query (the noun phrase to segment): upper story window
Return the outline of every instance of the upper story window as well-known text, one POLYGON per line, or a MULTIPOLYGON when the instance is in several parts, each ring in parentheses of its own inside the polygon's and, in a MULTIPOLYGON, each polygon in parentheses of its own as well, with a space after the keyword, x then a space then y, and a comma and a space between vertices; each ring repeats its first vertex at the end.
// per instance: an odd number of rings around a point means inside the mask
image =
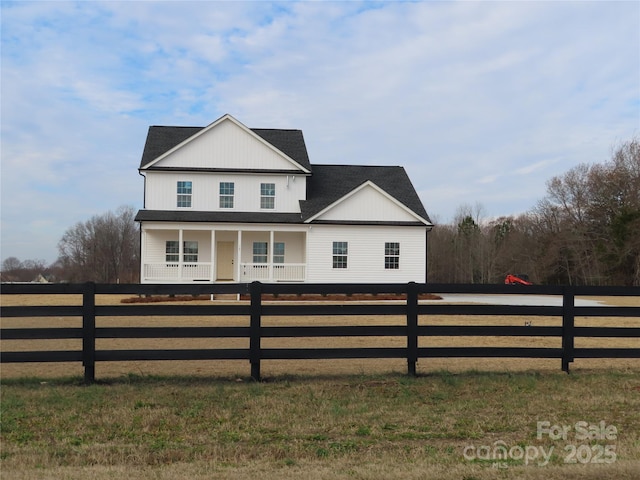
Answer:
POLYGON ((253 263, 267 263, 268 253, 268 246, 267 242, 253 242, 253 263))
POLYGON ((333 242, 333 258, 332 267, 335 269, 343 269, 347 268, 348 242, 333 242))
POLYGON ((219 187, 219 208, 234 208, 234 182, 220 182, 219 187))
POLYGON ((260 188, 260 209, 275 209, 275 183, 261 183, 260 188))
POLYGON ((192 205, 192 181, 177 181, 177 208, 190 208, 192 205))
POLYGON ((400 249, 400 244, 396 242, 385 242, 385 259, 384 261, 385 269, 399 269, 400 249))

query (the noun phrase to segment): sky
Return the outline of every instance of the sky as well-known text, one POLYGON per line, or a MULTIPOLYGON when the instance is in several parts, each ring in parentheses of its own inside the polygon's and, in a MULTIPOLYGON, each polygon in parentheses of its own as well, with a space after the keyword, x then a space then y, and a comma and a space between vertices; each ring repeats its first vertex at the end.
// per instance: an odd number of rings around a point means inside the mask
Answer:
POLYGON ((341 2, 80 1, 1 1, 1 91, 0 124, 1 230, 0 257, 55 262, 63 233, 74 225, 126 205, 142 208, 143 180, 137 171, 149 125, 206 126, 227 113, 250 128, 302 129, 312 164, 403 165, 434 223, 452 223, 459 212, 470 207, 487 219, 529 212, 546 194, 546 182, 579 164, 607 162, 618 145, 640 135, 640 2, 581 1, 341 2))

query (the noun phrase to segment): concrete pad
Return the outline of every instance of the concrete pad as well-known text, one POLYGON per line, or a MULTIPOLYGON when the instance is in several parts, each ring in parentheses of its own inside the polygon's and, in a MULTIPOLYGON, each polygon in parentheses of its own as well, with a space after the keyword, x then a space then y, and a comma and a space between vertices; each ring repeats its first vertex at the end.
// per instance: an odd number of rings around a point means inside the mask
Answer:
MULTIPOLYGON (((443 300, 428 301, 424 303, 473 303, 478 304, 501 305, 536 306, 562 306, 563 296, 545 295, 523 295, 519 294, 505 295, 479 294, 440 294, 443 300)), ((577 298, 575 301, 575 306, 585 307, 594 306, 608 306, 604 303, 599 301, 586 299, 577 298)))

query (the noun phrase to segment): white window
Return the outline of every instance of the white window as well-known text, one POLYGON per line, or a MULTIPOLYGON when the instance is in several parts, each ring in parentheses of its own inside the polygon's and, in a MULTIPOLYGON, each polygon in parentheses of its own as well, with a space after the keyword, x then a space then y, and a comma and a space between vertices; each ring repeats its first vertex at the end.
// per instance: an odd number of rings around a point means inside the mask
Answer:
POLYGON ((400 249, 400 244, 397 242, 385 242, 385 252, 384 263, 385 269, 399 269, 400 249))
POLYGON ((285 243, 283 242, 274 242, 273 253, 273 263, 276 264, 281 264, 285 263, 285 243))
POLYGON ((333 242, 333 260, 332 265, 334 269, 347 269, 348 242, 333 242))
POLYGON ((268 255, 268 246, 267 242, 253 242, 253 263, 267 263, 268 255))
POLYGON ((260 209, 275 209, 275 183, 261 183, 260 188, 260 209))
POLYGON ((165 255, 166 262, 177 263, 179 260, 179 241, 166 241, 165 255))
POLYGON ((192 181, 177 181, 177 208, 190 208, 192 205, 192 181))
MULTIPOLYGON (((183 262, 198 263, 198 241, 183 241, 183 262)), ((180 255, 179 248, 179 241, 166 241, 165 254, 165 262, 178 263, 180 255)))
POLYGON ((219 208, 234 208, 234 182, 220 182, 219 187, 219 208))
POLYGON ((184 262, 197 263, 198 261, 198 241, 185 241, 183 244, 183 256, 184 262))

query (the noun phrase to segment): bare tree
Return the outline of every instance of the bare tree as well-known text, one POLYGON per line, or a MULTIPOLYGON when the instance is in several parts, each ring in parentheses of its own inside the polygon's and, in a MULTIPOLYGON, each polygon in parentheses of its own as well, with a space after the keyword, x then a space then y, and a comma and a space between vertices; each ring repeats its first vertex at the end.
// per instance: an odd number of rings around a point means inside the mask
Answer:
POLYGON ((547 195, 532 212, 532 216, 538 224, 539 241, 545 246, 545 260, 551 259, 556 271, 547 271, 546 279, 547 283, 594 284, 619 284, 640 285, 640 143, 637 138, 618 146, 610 162, 602 164, 576 166, 560 177, 555 177, 548 182, 547 195))
POLYGON ((41 275, 49 277, 51 273, 44 260, 29 260, 21 261, 15 257, 8 257, 2 262, 1 271, 1 280, 4 282, 30 282, 36 280, 40 274, 41 275))
POLYGON ((456 281, 454 260, 455 262, 455 239, 456 233, 454 227, 448 224, 439 224, 435 221, 435 228, 429 233, 428 248, 427 252, 428 256, 428 282, 435 283, 455 283, 456 281))
POLYGON ((21 268, 22 268, 22 262, 16 257, 7 257, 2 263, 2 271, 5 272, 9 272, 17 270, 21 268))
POLYGON ((133 207, 123 206, 116 211, 93 217, 87 221, 78 223, 66 231, 58 245, 60 255, 59 262, 68 281, 93 281, 107 283, 121 282, 125 283, 134 282, 138 280, 139 233, 134 219, 135 211, 133 207))

